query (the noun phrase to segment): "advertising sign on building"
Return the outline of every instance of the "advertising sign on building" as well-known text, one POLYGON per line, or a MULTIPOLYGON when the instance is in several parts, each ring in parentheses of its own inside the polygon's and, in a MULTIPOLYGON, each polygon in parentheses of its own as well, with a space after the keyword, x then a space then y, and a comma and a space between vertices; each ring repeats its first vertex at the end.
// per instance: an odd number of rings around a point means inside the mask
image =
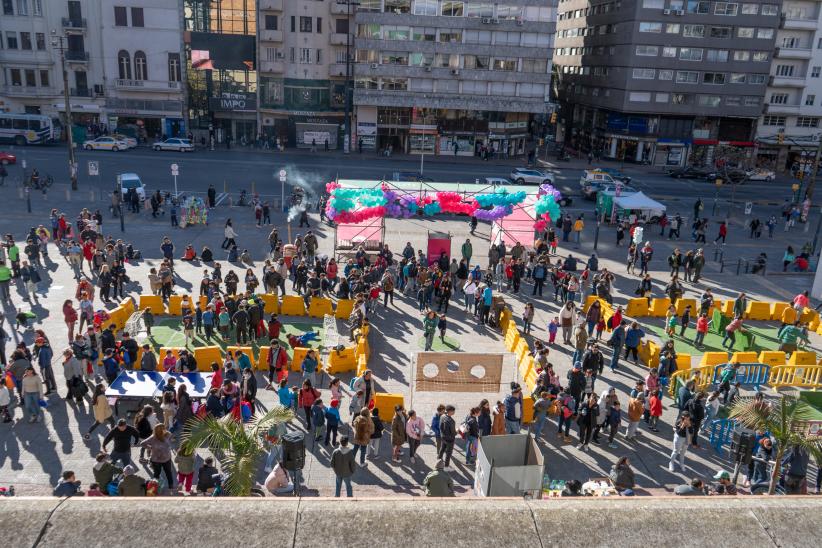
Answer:
POLYGON ((212 97, 209 102, 212 111, 233 112, 256 112, 256 96, 252 94, 236 93, 222 93, 220 97, 212 97))

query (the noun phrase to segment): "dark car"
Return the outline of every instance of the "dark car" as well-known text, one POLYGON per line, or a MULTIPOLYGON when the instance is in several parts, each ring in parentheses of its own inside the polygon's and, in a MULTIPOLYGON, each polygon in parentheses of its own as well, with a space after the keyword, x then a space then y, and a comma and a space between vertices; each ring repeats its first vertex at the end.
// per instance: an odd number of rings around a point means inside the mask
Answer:
POLYGON ((716 171, 708 173, 705 178, 709 182, 714 182, 718 179, 722 179, 724 183, 738 184, 743 183, 748 180, 749 177, 747 172, 740 170, 733 169, 726 172, 720 172, 716 171))
POLYGON ((399 182, 433 182, 433 179, 425 176, 416 172, 394 172, 394 181, 399 182))
POLYGON ((668 175, 673 178, 693 178, 700 179, 705 177, 708 175, 708 171, 704 169, 691 166, 686 167, 674 169, 668 171, 668 175))

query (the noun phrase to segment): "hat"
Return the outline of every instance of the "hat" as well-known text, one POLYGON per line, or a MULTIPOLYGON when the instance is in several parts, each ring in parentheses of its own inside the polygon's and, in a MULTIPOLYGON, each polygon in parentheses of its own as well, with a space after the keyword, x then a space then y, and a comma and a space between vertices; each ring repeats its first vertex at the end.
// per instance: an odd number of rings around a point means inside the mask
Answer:
POLYGON ((443 470, 445 467, 445 463, 441 459, 436 462, 435 467, 438 470, 443 470))
POLYGON ((575 370, 580 370, 581 368, 581 362, 578 361, 574 363, 573 368, 575 370))
POLYGON ((137 472, 136 468, 132 465, 130 464, 124 467, 122 472, 124 476, 129 476, 133 475, 137 472))
POLYGON ((122 418, 120 418, 117 423, 118 426, 123 426, 127 425, 127 423, 126 419, 122 418))
POLYGON ((338 407, 339 407, 340 401, 337 399, 332 399, 330 402, 331 407, 335 408, 338 407))
POLYGON ((730 480, 731 478, 730 473, 726 471, 722 470, 719 470, 713 477, 713 479, 718 480, 730 480))

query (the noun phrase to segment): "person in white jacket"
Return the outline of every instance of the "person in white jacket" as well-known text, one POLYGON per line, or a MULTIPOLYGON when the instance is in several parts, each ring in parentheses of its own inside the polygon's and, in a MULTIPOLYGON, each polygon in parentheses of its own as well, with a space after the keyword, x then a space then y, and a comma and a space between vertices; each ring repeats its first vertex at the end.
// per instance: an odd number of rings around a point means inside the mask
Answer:
POLYGON ((229 249, 233 246, 236 246, 236 242, 235 239, 237 235, 233 228, 232 219, 228 218, 224 230, 224 241, 221 246, 224 249, 229 249))

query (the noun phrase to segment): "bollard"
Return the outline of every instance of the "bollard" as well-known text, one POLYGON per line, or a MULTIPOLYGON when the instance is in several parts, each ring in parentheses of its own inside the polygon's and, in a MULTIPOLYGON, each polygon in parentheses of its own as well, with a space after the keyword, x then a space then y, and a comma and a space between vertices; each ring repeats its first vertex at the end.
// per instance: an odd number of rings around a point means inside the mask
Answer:
POLYGON ((722 273, 724 272, 724 268, 725 264, 723 259, 720 263, 720 273, 722 273))
POLYGON ((66 200, 66 201, 70 202, 71 200, 71 191, 68 189, 67 188, 65 192, 66 200))
POLYGON ((30 213, 32 212, 30 191, 27 187, 25 192, 26 196, 27 206, 27 212, 30 213))
POLYGON ((94 190, 91 190, 89 193, 89 199, 91 203, 94 203, 95 201, 95 194, 94 190))
POLYGON ((739 257, 736 272, 737 277, 740 273, 742 261, 741 257, 740 259, 739 257))

